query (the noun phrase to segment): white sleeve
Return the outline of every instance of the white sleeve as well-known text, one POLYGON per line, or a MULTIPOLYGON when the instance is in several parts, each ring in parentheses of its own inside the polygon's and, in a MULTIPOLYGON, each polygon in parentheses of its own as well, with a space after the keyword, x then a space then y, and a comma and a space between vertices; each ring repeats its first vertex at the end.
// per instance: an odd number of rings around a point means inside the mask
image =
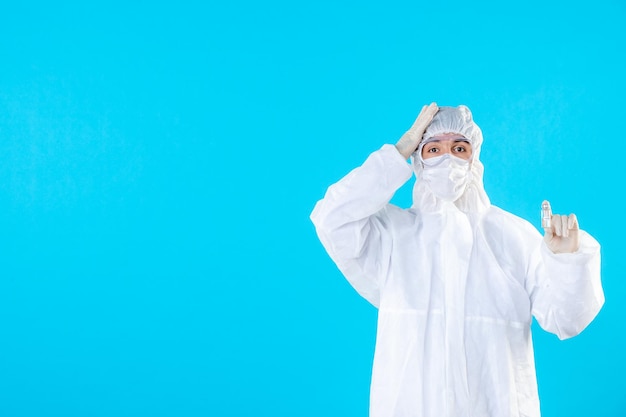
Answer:
POLYGON ((574 253, 555 254, 542 242, 539 252, 535 257, 538 261, 532 275, 529 291, 532 304, 532 313, 543 329, 555 334, 561 339, 567 339, 580 333, 589 325, 599 312, 604 302, 604 295, 601 283, 600 270, 600 245, 593 237, 581 230, 580 235, 580 249, 574 253))
POLYGON ((356 168, 338 182, 329 187, 323 199, 317 202, 311 216, 319 238, 329 255, 358 293, 375 306, 379 305, 379 286, 388 268, 392 248, 390 226, 385 209, 393 195, 412 175, 412 169, 393 145, 384 145, 381 149, 371 154, 361 167, 356 168))

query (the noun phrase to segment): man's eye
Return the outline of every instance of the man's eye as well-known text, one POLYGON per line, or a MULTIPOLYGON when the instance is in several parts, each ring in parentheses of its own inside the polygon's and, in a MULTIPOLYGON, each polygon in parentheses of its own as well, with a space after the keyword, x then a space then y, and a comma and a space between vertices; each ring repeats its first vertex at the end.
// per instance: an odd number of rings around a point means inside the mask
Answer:
POLYGON ((437 152, 437 148, 431 148, 426 151, 429 152, 433 153, 437 152))
POLYGON ((454 148, 456 152, 465 152, 465 148, 461 146, 458 146, 454 148))

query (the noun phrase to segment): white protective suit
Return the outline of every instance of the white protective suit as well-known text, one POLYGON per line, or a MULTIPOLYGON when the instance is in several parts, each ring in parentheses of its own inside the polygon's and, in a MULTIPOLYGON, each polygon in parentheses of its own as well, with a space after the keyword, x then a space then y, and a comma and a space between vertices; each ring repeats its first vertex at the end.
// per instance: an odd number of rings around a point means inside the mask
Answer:
POLYGON ((574 253, 554 254, 546 246, 541 235, 529 222, 490 204, 482 183, 483 168, 478 158, 483 135, 465 106, 440 109, 424 135, 424 139, 446 132, 462 133, 472 143, 471 180, 463 196, 453 204, 439 200, 420 179, 422 168, 418 158, 412 157, 413 170, 393 145, 386 145, 370 155, 364 163, 328 189, 324 198, 317 203, 311 216, 321 242, 338 267, 358 293, 378 308, 378 326, 371 385, 370 417, 538 417, 540 411, 530 327, 533 315, 542 328, 564 339, 578 334, 594 319, 604 302, 600 279, 600 246, 591 236, 580 230, 580 249, 574 253), (402 209, 388 203, 395 192, 414 174, 417 178, 412 209, 402 209))

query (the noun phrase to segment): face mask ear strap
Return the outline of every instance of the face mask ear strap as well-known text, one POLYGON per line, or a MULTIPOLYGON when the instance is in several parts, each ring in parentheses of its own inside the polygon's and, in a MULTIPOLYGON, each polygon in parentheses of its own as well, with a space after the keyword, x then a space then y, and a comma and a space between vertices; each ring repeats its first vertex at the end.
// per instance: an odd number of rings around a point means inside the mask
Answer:
POLYGON ((422 156, 422 151, 425 144, 430 142, 433 140, 429 140, 433 138, 426 138, 428 139, 423 139, 418 146, 418 147, 415 153, 417 154, 416 157, 417 159, 420 163, 423 169, 424 165, 424 160, 422 156))

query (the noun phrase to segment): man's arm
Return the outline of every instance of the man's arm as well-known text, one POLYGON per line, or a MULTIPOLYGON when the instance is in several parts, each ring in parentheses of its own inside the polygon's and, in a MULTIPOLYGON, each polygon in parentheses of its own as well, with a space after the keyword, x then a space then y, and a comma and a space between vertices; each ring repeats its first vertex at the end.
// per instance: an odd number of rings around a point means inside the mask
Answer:
POLYGON ((356 168, 338 182, 329 187, 323 199, 316 204, 311 216, 319 238, 329 255, 351 284, 361 295, 373 304, 378 305, 380 280, 385 274, 391 254, 391 241, 390 220, 386 214, 386 207, 393 195, 412 175, 412 169, 393 145, 384 145, 381 149, 371 154, 361 167, 356 168))

